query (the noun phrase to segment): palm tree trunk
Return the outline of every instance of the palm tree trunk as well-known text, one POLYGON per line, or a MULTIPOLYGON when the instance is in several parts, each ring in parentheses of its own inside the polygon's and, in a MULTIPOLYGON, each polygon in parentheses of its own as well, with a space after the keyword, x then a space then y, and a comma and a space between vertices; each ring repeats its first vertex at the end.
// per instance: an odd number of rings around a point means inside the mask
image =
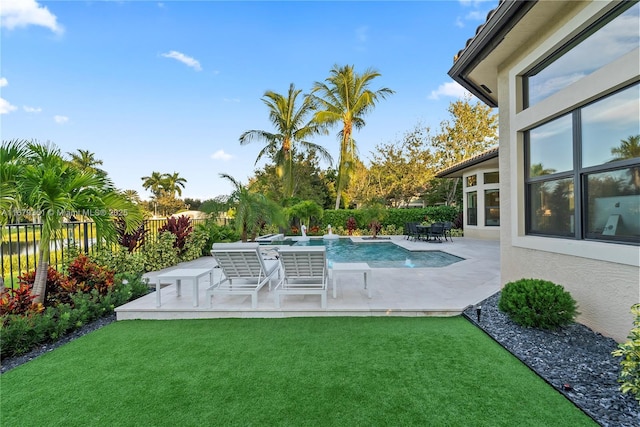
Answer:
MULTIPOLYGON (((43 248, 44 244, 42 241, 40 243, 41 247, 39 251, 39 256, 34 283, 31 294, 35 296, 34 303, 44 303, 49 264, 48 259, 49 256, 48 251, 43 248)), ((48 243, 45 244, 48 246, 48 243)))

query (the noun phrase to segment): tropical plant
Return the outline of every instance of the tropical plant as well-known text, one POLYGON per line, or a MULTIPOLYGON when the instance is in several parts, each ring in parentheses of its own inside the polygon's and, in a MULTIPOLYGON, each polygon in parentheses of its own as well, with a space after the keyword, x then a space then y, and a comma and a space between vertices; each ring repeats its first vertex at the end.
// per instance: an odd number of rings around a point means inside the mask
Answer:
POLYGON ((182 189, 184 189, 187 181, 186 179, 179 176, 179 173, 175 172, 171 174, 163 174, 164 189, 166 193, 174 196, 175 198, 176 194, 181 197, 182 193, 182 189))
POLYGON ((92 219, 95 223, 98 234, 98 246, 103 241, 115 243, 116 232, 112 212, 122 213, 128 230, 132 230, 142 222, 142 216, 138 208, 116 191, 112 183, 106 176, 79 170, 63 159, 58 148, 53 144, 32 143, 28 143, 28 161, 21 173, 18 188, 25 205, 41 213, 42 227, 39 246, 38 262, 33 290, 36 297, 35 302, 44 302, 46 288, 46 278, 49 262, 49 256, 51 245, 56 243, 61 234, 63 219, 72 216, 81 216, 92 219))
POLYGON ((235 224, 236 230, 240 233, 242 242, 246 242, 250 237, 252 241, 258 233, 265 225, 273 223, 274 224, 284 226, 284 216, 281 208, 274 202, 268 199, 262 194, 252 192, 233 177, 222 172, 219 176, 230 181, 234 187, 234 190, 230 197, 230 201, 235 207, 235 224))
POLYGON ((76 154, 71 152, 67 153, 71 158, 70 163, 75 167, 80 170, 103 175, 107 175, 105 171, 96 167, 103 164, 103 161, 95 158, 95 154, 88 150, 78 149, 76 154))
POLYGON ((365 205, 365 206, 362 210, 363 219, 368 226, 372 234, 372 238, 376 238, 378 233, 382 228, 382 223, 386 216, 386 211, 383 204, 378 202, 372 201, 365 205))
POLYGON ((9 141, 3 141, 0 147, 0 238, 6 224, 12 219, 20 215, 15 214, 20 205, 20 196, 17 185, 26 158, 27 148, 27 141, 23 140, 11 140, 9 141))
POLYGON ((306 200, 298 203, 286 209, 287 215, 291 218, 297 218, 300 220, 300 224, 305 224, 309 227, 311 224, 311 219, 313 218, 319 221, 322 217, 324 212, 321 206, 314 201, 306 200))
POLYGON ((623 393, 631 392, 640 403, 640 304, 634 304, 630 310, 634 316, 633 327, 630 332, 627 341, 618 345, 618 348, 612 352, 613 356, 622 357, 620 362, 621 366, 621 370, 619 376, 620 388, 623 393))
POLYGON ((394 93, 390 88, 383 88, 373 91, 368 88, 372 80, 382 75, 373 69, 368 69, 362 74, 355 73, 353 65, 340 66, 334 65, 329 77, 323 82, 316 82, 312 90, 312 99, 318 110, 314 116, 314 122, 326 127, 341 122, 342 128, 337 135, 340 141, 340 155, 338 169, 335 209, 339 209, 342 192, 348 185, 348 181, 354 167, 354 162, 357 157, 356 143, 353 137, 353 129, 359 130, 365 126, 364 116, 373 109, 378 101, 394 93))
POLYGON ((146 176, 142 177, 143 183, 142 185, 145 190, 150 190, 155 198, 159 198, 163 193, 165 189, 166 184, 165 179, 165 175, 159 172, 154 171, 150 176, 146 176))
POLYGON ((190 218, 184 215, 177 217, 170 217, 164 225, 158 229, 159 233, 166 231, 170 232, 176 236, 174 246, 178 251, 178 256, 183 252, 186 240, 193 230, 190 218))
POLYGON ((326 160, 331 161, 331 157, 328 151, 321 146, 305 140, 310 136, 319 132, 319 126, 313 122, 308 122, 307 118, 313 109, 313 105, 308 97, 303 98, 301 105, 296 105, 296 101, 302 90, 296 90, 292 82, 286 97, 273 91, 266 91, 262 100, 269 110, 269 118, 275 129, 274 133, 262 130, 250 130, 243 133, 239 139, 241 146, 256 140, 263 140, 267 145, 259 152, 256 163, 265 155, 269 156, 275 162, 277 175, 284 181, 285 198, 292 197, 294 193, 294 156, 297 152, 313 150, 326 160))

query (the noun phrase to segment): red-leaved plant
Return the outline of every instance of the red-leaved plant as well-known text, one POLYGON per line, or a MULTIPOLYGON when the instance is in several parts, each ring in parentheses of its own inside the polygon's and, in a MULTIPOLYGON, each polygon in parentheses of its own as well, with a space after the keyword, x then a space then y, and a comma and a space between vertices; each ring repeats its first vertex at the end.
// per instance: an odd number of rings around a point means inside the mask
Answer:
POLYGON ((158 232, 168 231, 175 235, 176 239, 174 243, 174 247, 178 249, 181 253, 184 249, 187 237, 192 233, 193 229, 190 218, 184 215, 177 218, 173 217, 168 218, 167 223, 163 226, 158 229, 158 232))
POLYGON ((351 235, 352 235, 353 231, 357 229, 357 224, 355 219, 352 215, 351 217, 349 217, 346 223, 346 229, 348 230, 348 234, 351 235))
POLYGON ((97 264, 91 260, 84 254, 80 254, 69 266, 68 273, 69 288, 74 291, 90 292, 92 289, 96 289, 100 295, 106 295, 114 283, 114 276, 115 272, 97 264))
MULTIPOLYGON (((54 306, 61 302, 70 303, 69 290, 69 285, 67 277, 57 271, 53 267, 49 266, 47 272, 46 289, 44 305, 47 306, 54 306)), ((24 273, 24 274, 18 277, 18 279, 20 286, 26 285, 31 289, 35 281, 36 271, 33 271, 24 273)))
POLYGON ((33 300, 37 297, 31 294, 32 285, 21 283, 17 289, 13 289, 5 287, 0 293, 0 317, 8 314, 25 315, 29 313, 38 313, 44 311, 44 306, 40 303, 34 303, 33 300))

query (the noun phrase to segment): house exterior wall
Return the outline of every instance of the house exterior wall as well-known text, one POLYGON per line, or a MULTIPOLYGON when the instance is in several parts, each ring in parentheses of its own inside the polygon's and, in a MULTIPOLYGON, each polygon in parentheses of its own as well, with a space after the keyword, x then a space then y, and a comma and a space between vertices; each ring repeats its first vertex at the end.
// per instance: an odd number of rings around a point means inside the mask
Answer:
POLYGON ((582 3, 565 16, 544 28, 520 52, 501 65, 498 71, 499 100, 499 160, 501 176, 500 191, 501 218, 500 235, 501 257, 501 285, 522 278, 538 278, 552 281, 563 286, 578 301, 580 314, 577 320, 595 330, 620 342, 626 340, 633 323, 629 308, 640 300, 640 248, 633 245, 525 235, 524 131, 608 93, 614 88, 618 88, 638 80, 638 66, 640 59, 637 49, 576 82, 526 110, 519 108, 522 103, 521 76, 534 64, 547 57, 581 29, 593 22, 611 6, 609 2, 596 1, 582 3))
POLYGON ((485 225, 485 198, 484 196, 485 190, 499 189, 499 183, 491 184, 485 184, 483 179, 484 173, 498 172, 498 168, 492 167, 486 167, 481 164, 476 167, 469 168, 464 171, 462 180, 463 190, 463 198, 464 236, 466 237, 489 240, 499 240, 500 236, 500 225, 495 225, 489 226, 485 225), (468 193, 477 192, 477 225, 468 225, 468 214, 469 210, 468 201, 468 193), (474 175, 477 177, 477 185, 470 187, 467 186, 467 178, 474 175))

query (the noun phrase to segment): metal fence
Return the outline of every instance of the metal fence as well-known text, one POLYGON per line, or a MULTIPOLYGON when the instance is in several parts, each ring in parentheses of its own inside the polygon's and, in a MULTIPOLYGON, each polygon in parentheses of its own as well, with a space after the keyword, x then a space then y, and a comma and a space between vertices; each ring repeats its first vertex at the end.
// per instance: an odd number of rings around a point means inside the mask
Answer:
MULTIPOLYGON (((10 224, 5 226, 2 235, 2 241, 0 245, 0 271, 7 284, 13 282, 14 278, 26 271, 34 270, 37 265, 40 240, 43 224, 28 223, 26 224, 10 224)), ((50 249, 49 262, 52 267, 57 269, 63 262, 65 254, 69 247, 73 247, 82 252, 88 254, 95 253, 97 247, 98 239, 95 222, 65 222, 58 237, 50 243, 50 249)), ((150 219, 143 222, 144 229, 146 230, 145 239, 155 239, 159 233, 159 229, 167 223, 167 219, 150 219)), ((191 225, 204 224, 206 220, 191 219, 191 225)))

